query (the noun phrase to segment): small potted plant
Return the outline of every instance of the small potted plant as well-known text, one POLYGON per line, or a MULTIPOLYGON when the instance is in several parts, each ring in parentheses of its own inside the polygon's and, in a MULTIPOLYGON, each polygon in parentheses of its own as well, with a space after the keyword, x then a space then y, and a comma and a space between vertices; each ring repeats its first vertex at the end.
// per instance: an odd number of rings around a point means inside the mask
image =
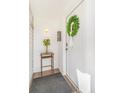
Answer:
POLYGON ((50 39, 44 39, 43 42, 43 44, 46 48, 46 53, 48 53, 48 46, 50 46, 50 39))

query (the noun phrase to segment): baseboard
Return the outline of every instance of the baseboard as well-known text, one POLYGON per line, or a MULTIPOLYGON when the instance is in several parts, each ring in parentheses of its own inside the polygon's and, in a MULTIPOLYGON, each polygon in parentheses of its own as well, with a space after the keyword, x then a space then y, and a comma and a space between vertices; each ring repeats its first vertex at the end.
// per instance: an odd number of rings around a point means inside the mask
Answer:
POLYGON ((68 74, 67 74, 63 76, 71 88, 73 89, 74 93, 81 93, 81 92, 78 87, 69 76, 68 74))

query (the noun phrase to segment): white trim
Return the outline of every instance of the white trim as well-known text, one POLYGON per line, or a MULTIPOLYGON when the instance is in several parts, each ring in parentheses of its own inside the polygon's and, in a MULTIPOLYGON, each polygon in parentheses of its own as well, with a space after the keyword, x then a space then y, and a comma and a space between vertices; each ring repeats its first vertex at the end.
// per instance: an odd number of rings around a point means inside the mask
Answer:
POLYGON ((71 79, 67 73, 65 74, 67 75, 63 75, 69 80, 69 84, 70 82, 72 86, 76 89, 77 93, 82 93, 79 88, 72 79, 71 79))
POLYGON ((33 80, 33 73, 30 81, 29 84, 29 93, 31 93, 31 88, 33 80))
POLYGON ((77 4, 74 8, 72 8, 71 12, 67 15, 66 20, 67 23, 67 19, 79 6, 85 1, 83 0, 82 0, 78 3, 77 4))

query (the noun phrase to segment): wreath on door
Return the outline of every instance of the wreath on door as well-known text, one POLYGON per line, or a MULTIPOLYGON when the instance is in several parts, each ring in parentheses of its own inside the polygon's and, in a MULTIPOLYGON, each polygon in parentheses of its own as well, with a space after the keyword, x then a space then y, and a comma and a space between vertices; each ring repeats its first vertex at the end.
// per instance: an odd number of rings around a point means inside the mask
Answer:
POLYGON ((79 27, 79 17, 76 15, 72 16, 71 16, 68 21, 66 26, 66 30, 69 36, 73 37, 78 33, 79 27))

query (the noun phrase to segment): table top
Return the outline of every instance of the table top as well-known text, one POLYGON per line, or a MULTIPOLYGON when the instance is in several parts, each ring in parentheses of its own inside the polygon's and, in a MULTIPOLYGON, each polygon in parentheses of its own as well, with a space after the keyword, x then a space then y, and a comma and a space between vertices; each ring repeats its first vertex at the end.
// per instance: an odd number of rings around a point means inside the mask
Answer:
POLYGON ((54 55, 54 53, 53 52, 49 52, 47 53, 41 53, 41 57, 49 57, 54 55))

